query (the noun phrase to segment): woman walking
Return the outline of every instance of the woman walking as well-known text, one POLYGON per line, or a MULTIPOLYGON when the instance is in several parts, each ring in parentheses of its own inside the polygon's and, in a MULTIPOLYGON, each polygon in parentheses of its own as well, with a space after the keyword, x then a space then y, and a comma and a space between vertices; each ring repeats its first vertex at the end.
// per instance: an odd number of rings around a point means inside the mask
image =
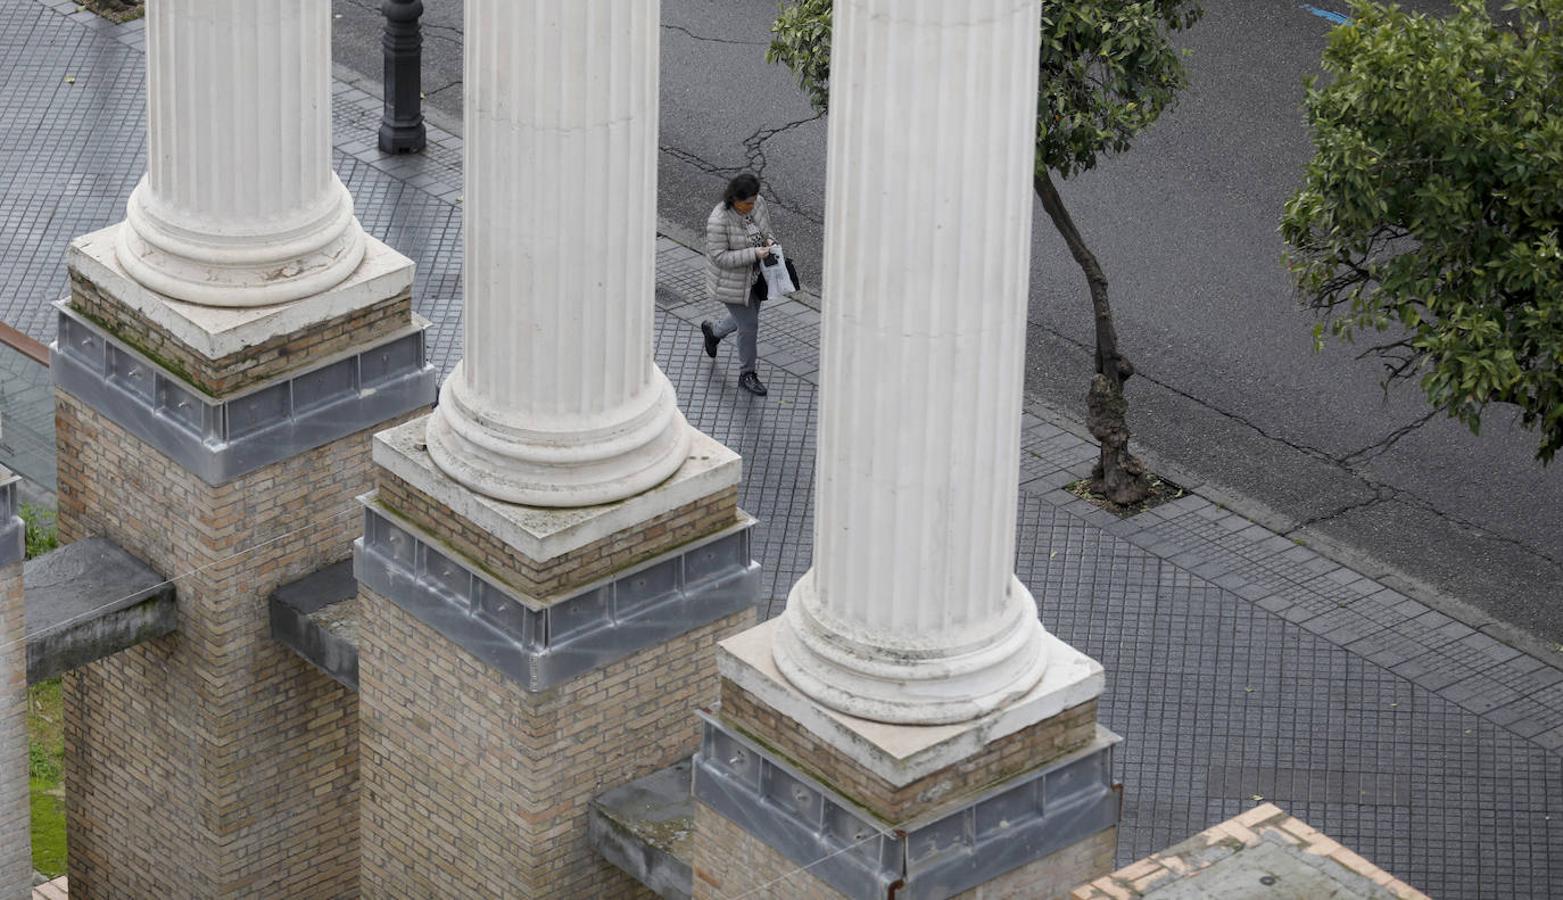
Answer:
POLYGON ((722 201, 711 212, 706 225, 707 293, 726 305, 729 314, 716 326, 708 320, 701 323, 705 352, 714 359, 721 340, 734 331, 738 331, 739 386, 755 395, 766 396, 767 390, 756 374, 757 351, 756 347, 761 295, 756 294, 759 266, 772 252, 773 235, 765 201, 760 195, 760 180, 752 174, 742 174, 730 181, 722 201))

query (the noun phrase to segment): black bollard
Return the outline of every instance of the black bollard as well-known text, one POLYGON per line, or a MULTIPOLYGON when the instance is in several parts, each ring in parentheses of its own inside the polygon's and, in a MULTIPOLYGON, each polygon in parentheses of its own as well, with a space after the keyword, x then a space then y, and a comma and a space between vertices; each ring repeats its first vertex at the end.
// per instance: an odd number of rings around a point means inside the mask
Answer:
POLYGON ((382 0, 382 10, 385 20, 382 42, 384 54, 384 111, 378 138, 379 149, 386 153, 418 152, 426 146, 426 132, 422 114, 421 81, 421 29, 419 21, 423 11, 423 0, 382 0))

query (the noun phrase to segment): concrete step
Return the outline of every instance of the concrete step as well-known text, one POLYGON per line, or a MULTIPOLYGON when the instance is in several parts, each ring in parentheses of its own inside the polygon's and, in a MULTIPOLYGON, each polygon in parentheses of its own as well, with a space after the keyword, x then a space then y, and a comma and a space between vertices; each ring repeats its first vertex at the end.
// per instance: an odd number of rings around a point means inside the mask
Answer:
POLYGON ((272 637, 287 646, 332 678, 355 692, 358 688, 358 584, 353 574, 352 560, 348 559, 325 568, 276 590, 269 598, 269 620, 272 637))
POLYGON ((148 640, 166 635, 177 629, 176 586, 110 540, 90 538, 66 545, 24 564, 25 620, 29 685, 43 681, 148 640))
POLYGON ((588 836, 599 854, 663 898, 691 898, 694 809, 691 790, 691 762, 687 758, 667 768, 599 795, 591 804, 588 836))

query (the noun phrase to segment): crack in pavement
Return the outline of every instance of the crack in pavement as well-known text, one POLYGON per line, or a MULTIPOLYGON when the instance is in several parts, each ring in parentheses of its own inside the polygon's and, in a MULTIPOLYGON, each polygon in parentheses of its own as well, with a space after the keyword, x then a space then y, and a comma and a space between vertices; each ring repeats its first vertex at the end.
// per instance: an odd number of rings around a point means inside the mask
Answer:
POLYGON ((775 128, 759 128, 741 143, 746 151, 746 157, 749 169, 762 178, 768 161, 764 146, 766 142, 779 135, 821 120, 824 116, 824 112, 818 112, 807 118, 790 122, 775 128))
MULTIPOLYGON (((694 168, 711 175, 725 178, 729 178, 745 171, 753 171, 746 166, 723 166, 705 159, 697 154, 669 145, 661 145, 660 151, 694 168)), ((824 223, 822 216, 781 195, 772 183, 765 180, 761 172, 754 172, 762 180, 762 193, 770 204, 794 214, 808 222, 822 227, 824 223)))
MULTIPOLYGON (((1334 519, 1338 518, 1350 513, 1388 502, 1395 497, 1385 495, 1386 487, 1379 485, 1371 485, 1375 491, 1374 496, 1365 500, 1349 504, 1333 511, 1321 514, 1300 522, 1282 535, 1289 537, 1306 528, 1334 519)), ((1388 489, 1392 494, 1394 489, 1388 489)))
POLYGON ((426 101, 443 92, 453 87, 459 86, 463 84, 463 79, 457 79, 431 91, 427 91, 423 94, 426 101))
POLYGON ((682 26, 666 24, 660 26, 665 30, 678 32, 686 35, 692 39, 700 42, 747 46, 768 47, 770 42, 759 42, 710 37, 697 34, 682 26))
MULTIPOLYGON (((1220 408, 1175 386, 1150 376, 1140 369, 1135 375, 1160 388, 1246 427, 1264 438, 1339 469, 1373 491, 1373 498, 1346 504, 1336 510, 1315 516, 1292 527, 1283 534, 1289 536, 1302 529, 1372 506, 1393 501, 1408 505, 1450 522, 1478 537, 1511 546, 1554 567, 1563 567, 1563 561, 1518 540, 1495 532, 1487 527, 1442 510, 1431 501, 1405 489, 1389 484, 1370 474, 1359 470, 1348 460, 1383 443, 1385 451, 1389 446, 1436 416, 1436 410, 1375 444, 1346 456, 1338 458, 1321 449, 1271 434, 1261 427, 1239 415, 1220 408)), ((1028 327, 1052 336, 1088 354, 1094 353, 1094 347, 1041 324, 1028 322, 1028 327)))
POLYGON ((1340 458, 1342 464, 1350 466, 1360 463, 1365 464, 1382 455, 1394 446, 1399 440, 1424 426, 1443 411, 1439 409, 1434 409, 1425 414, 1422 418, 1392 431, 1381 440, 1340 458))

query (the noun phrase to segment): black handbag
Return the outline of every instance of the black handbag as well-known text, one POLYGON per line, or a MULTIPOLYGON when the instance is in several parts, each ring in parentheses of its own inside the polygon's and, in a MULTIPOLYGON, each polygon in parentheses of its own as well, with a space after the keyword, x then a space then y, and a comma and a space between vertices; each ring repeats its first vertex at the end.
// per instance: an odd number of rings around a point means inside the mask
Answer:
MULTIPOLYGON (((757 302, 762 302, 768 299, 768 287, 762 274, 757 273, 755 282, 751 287, 751 298, 757 302)), ((790 256, 783 261, 792 282, 798 290, 802 290, 802 284, 796 268, 790 256)), ((774 265, 775 256, 767 257, 767 259, 762 265, 774 265)))

